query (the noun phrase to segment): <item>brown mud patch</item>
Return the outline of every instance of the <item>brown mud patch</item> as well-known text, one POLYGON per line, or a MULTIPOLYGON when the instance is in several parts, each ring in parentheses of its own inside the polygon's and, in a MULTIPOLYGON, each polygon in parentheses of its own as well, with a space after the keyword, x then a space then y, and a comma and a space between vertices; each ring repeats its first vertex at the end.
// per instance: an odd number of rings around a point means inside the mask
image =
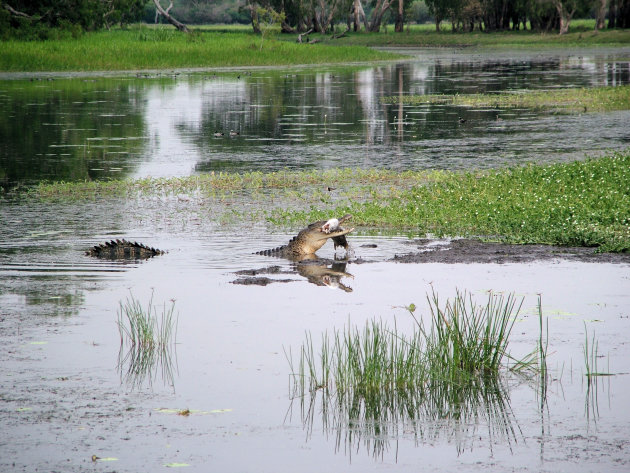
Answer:
POLYGON ((538 261, 567 260, 592 263, 617 263, 630 264, 630 253, 603 253, 597 252, 597 248, 577 247, 563 247, 537 244, 527 245, 519 245, 489 242, 467 239, 459 239, 439 241, 426 239, 412 241, 408 244, 416 246, 419 251, 395 255, 390 261, 405 263, 444 263, 448 264, 463 263, 524 263, 538 261))

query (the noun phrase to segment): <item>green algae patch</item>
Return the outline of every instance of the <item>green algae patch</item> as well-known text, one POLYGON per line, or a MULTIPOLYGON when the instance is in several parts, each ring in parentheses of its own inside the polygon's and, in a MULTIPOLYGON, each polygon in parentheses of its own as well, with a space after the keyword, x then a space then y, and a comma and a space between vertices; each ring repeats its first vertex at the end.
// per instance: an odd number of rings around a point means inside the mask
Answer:
POLYGON ((500 92, 494 94, 414 95, 385 97, 381 100, 385 103, 411 105, 434 104, 446 104, 465 107, 510 108, 528 108, 558 113, 604 112, 630 109, 630 85, 616 86, 590 88, 575 88, 552 90, 500 92))

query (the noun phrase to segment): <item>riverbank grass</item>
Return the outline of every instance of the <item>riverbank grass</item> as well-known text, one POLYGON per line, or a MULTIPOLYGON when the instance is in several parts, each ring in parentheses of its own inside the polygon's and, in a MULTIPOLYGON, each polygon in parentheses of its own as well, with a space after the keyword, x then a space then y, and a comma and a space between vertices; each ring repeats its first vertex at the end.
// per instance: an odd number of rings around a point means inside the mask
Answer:
POLYGON ((0 71, 11 72, 76 71, 103 71, 188 68, 204 68, 333 63, 350 63, 401 58, 398 54, 377 51, 360 45, 355 46, 320 44, 310 45, 278 40, 272 37, 261 38, 251 33, 202 31, 186 35, 170 30, 146 28, 134 28, 127 30, 118 30, 88 33, 79 37, 44 41, 21 41, 11 40, 3 42, 0 58, 0 71))

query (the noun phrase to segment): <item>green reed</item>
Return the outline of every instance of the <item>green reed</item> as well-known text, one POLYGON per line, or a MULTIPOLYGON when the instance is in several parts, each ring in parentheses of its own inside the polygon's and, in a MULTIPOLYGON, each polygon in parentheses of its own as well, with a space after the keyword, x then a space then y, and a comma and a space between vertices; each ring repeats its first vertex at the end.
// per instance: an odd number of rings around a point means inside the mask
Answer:
MULTIPOLYGON (((506 296, 490 293, 485 304, 476 304, 470 294, 459 292, 442 307, 436 294, 429 295, 430 317, 428 323, 414 314, 415 307, 407 307, 416 322, 414 331, 408 335, 382 321, 369 321, 362 329, 347 327, 340 331, 336 330, 331 334, 323 333, 317 357, 312 337, 308 333, 296 363, 291 354, 287 357, 291 366, 294 394, 299 397, 322 390, 334 394, 341 399, 358 395, 367 400, 374 396, 380 400, 404 397, 410 399, 425 393, 428 386, 460 386, 472 380, 488 377, 498 377, 502 369, 508 366, 504 359, 512 360, 508 351, 509 337, 516 317, 520 310, 522 301, 518 303, 513 295, 506 296)), ((518 370, 534 367, 531 362, 520 360, 513 363, 512 368, 518 370)))
POLYGON ((159 365, 165 383, 173 385, 173 348, 175 344, 177 328, 177 318, 174 314, 174 300, 168 308, 165 304, 159 316, 153 302, 153 294, 145 309, 137 299, 132 294, 124 303, 120 301, 117 316, 117 324, 120 336, 120 347, 118 361, 118 368, 123 379, 135 386, 140 386, 145 378, 151 384, 159 365))
MULTIPOLYGON (((380 320, 369 321, 361 328, 348 326, 323 335, 317 346, 309 332, 295 359, 290 350, 286 353, 291 371, 291 398, 300 400, 303 420, 310 432, 316 413, 321 414, 324 429, 335 431, 339 444, 342 438, 355 449, 362 440, 376 456, 383 453, 389 439, 397 436, 402 425, 413 430, 418 438, 434 438, 442 433, 459 438, 457 447, 463 449, 481 420, 485 422, 488 434, 494 439, 501 438, 511 443, 516 437, 506 380, 509 372, 515 375, 538 373, 545 354, 536 352, 545 348, 544 343, 536 347, 533 353, 520 360, 511 356, 508 349, 511 331, 522 304, 514 295, 489 294, 485 303, 477 304, 469 293, 458 291, 453 299, 442 305, 436 293, 427 296, 430 310, 425 317, 419 317, 413 304, 406 308, 415 321, 414 331, 407 333, 380 320)), ((542 312, 539 305, 539 315, 542 320, 542 312)))

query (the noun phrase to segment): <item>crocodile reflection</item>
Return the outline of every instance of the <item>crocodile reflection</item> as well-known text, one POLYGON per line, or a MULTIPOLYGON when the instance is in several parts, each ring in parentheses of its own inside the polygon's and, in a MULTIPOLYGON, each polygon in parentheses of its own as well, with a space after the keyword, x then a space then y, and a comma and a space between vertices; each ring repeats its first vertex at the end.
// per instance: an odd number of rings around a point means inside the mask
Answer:
POLYGON ((316 260, 311 263, 312 260, 305 260, 295 265, 297 273, 306 278, 311 283, 320 286, 325 286, 336 289, 340 289, 346 292, 352 292, 352 288, 344 284, 341 280, 343 277, 354 278, 354 276, 346 271, 347 261, 338 261, 333 263, 329 266, 325 264, 321 264, 316 260))
POLYGON ((235 274, 239 277, 231 283, 235 284, 244 285, 254 285, 265 286, 272 283, 283 283, 296 281, 296 279, 279 277, 273 278, 268 276, 289 275, 293 275, 297 274, 305 278, 311 283, 319 286, 339 289, 345 292, 352 292, 352 288, 342 282, 342 278, 349 278, 354 279, 354 276, 346 271, 346 267, 348 263, 348 259, 338 260, 332 260, 320 258, 313 255, 310 255, 299 258, 289 258, 292 264, 284 267, 276 265, 258 269, 237 271, 235 274))
POLYGON ((332 218, 311 223, 304 228, 285 245, 269 250, 259 251, 255 254, 285 258, 294 263, 288 271, 276 266, 255 270, 246 270, 235 272, 241 277, 234 281, 233 284, 252 285, 266 285, 273 282, 290 282, 294 279, 271 279, 264 274, 299 274, 315 285, 340 289, 346 292, 352 292, 352 288, 340 281, 345 277, 353 278, 354 276, 346 271, 346 266, 351 253, 346 237, 355 228, 343 229, 342 224, 353 218, 349 213, 340 218, 332 218), (339 246, 346 250, 345 258, 332 260, 322 259, 315 254, 329 239, 333 241, 335 251, 339 246))

